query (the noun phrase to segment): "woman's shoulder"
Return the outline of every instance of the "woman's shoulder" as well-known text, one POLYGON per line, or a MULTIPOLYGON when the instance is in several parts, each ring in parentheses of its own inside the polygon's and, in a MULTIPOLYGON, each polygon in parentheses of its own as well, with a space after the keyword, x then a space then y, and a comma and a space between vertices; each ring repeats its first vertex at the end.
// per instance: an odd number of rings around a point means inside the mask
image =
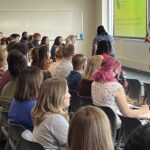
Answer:
POLYGON ((106 82, 104 83, 93 81, 92 86, 103 86, 117 88, 118 89, 119 88, 123 88, 121 84, 117 82, 106 82))
POLYGON ((66 120, 64 116, 57 114, 46 114, 45 117, 44 122, 47 124, 52 124, 50 125, 54 124, 53 125, 57 124, 61 125, 59 124, 64 124, 68 125, 68 121, 66 120))

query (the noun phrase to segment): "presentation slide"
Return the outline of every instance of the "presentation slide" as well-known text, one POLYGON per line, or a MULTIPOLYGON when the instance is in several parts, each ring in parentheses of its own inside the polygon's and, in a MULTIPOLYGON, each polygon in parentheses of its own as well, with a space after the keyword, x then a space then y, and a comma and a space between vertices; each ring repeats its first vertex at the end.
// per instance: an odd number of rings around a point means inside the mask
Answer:
POLYGON ((147 4, 146 0, 114 0, 114 36, 119 37, 126 37, 137 38, 141 38, 145 37, 147 28, 147 23, 146 25, 147 19, 147 4))

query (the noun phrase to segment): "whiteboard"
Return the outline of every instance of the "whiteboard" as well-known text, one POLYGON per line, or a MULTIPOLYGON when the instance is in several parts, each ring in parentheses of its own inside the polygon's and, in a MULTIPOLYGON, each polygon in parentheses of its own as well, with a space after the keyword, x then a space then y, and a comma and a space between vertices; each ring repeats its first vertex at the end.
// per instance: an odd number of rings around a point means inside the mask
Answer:
POLYGON ((47 36, 51 39, 49 40, 54 40, 56 36, 60 35, 61 36, 64 38, 71 34, 76 35, 78 38, 83 32, 83 12, 81 11, 0 11, 0 31, 4 33, 7 37, 8 36, 13 33, 17 33, 21 34, 22 32, 26 31, 30 34, 32 34, 36 32, 38 32, 42 34, 42 36, 47 36))

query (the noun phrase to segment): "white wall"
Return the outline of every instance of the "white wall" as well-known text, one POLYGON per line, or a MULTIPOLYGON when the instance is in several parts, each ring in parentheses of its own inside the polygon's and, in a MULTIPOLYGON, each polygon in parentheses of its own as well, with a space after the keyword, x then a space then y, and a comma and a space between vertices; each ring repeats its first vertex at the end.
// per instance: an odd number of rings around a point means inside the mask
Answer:
POLYGON ((116 55, 121 61, 123 65, 128 67, 131 68, 148 72, 150 72, 149 63, 150 65, 150 58, 149 47, 150 45, 145 43, 144 40, 139 40, 123 39, 116 39, 115 42, 116 51, 116 55))
MULTIPOLYGON (((71 11, 83 11, 83 26, 84 40, 78 41, 76 43, 76 52, 79 53, 83 53, 87 55, 87 57, 91 56, 91 48, 92 40, 95 34, 94 32, 95 30, 95 0, 16 0, 10 1, 12 0, 1 0, 0 9, 0 11, 50 11, 55 10, 55 11, 59 10, 66 11, 66 10, 71 11)), ((1 16, 1 12, 0 14, 1 16)))

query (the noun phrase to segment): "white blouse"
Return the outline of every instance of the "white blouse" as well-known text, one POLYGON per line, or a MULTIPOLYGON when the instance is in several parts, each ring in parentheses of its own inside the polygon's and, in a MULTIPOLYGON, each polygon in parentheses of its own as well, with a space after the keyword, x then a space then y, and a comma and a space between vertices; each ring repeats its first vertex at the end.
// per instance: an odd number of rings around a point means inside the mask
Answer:
POLYGON ((116 115, 117 119, 117 124, 120 124, 121 123, 119 118, 117 114, 117 113, 119 110, 119 109, 116 103, 116 98, 117 90, 119 89, 123 89, 122 85, 120 83, 116 82, 112 82, 102 83, 94 81, 92 84, 92 92, 91 90, 92 96, 93 104, 97 106, 105 106, 109 107, 113 110, 116 115))

